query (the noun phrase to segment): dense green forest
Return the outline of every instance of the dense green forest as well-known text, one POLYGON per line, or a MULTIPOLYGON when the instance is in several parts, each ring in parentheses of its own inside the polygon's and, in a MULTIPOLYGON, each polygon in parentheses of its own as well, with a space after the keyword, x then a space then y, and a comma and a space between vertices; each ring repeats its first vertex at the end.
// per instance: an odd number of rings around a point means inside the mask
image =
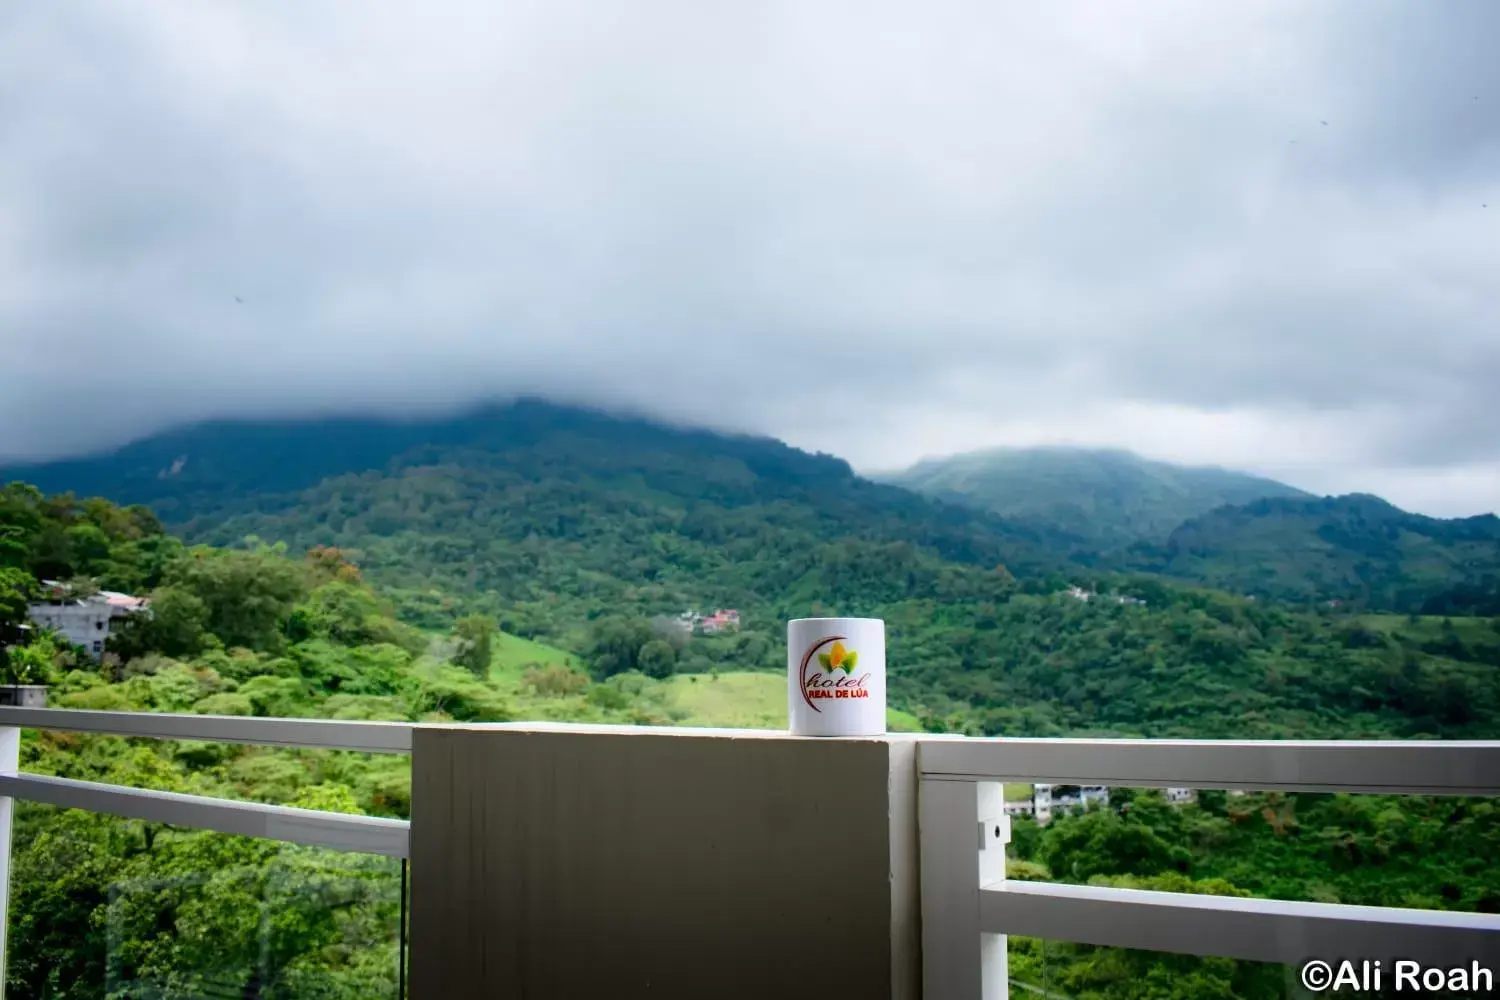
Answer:
POLYGON ((998 449, 924 460, 904 470, 876 477, 940 499, 982 507, 1013 521, 1064 530, 1107 550, 1143 541, 1160 542, 1185 521, 1227 505, 1245 504, 1268 496, 1307 497, 1305 492, 1275 481, 1226 469, 1185 466, 1149 460, 1125 451, 1058 447, 998 449))
POLYGON ((1058 448, 1034 448, 982 452, 926 461, 883 479, 940 499, 983 507, 1021 525, 1082 540, 1066 550, 1074 560, 1100 569, 1143 571, 1245 595, 1307 605, 1330 600, 1364 609, 1440 615, 1495 615, 1500 613, 1500 522, 1494 514, 1447 520, 1407 513, 1379 498, 1365 495, 1318 498, 1284 484, 1223 469, 1187 467, 1149 461, 1125 452, 1058 448))
MULTIPOLYGON (((1270 600, 1196 586, 1082 557, 1087 545, 1065 528, 1019 524, 856 478, 844 463, 762 440, 677 430, 532 404, 441 426, 338 422, 312 443, 283 427, 198 430, 133 446, 113 458, 50 468, 47 476, 139 506, 14 485, 0 489, 0 640, 11 679, 50 683, 52 703, 64 707, 420 721, 532 719, 780 726, 784 620, 807 614, 874 614, 888 620, 893 727, 997 735, 1113 735, 1157 737, 1494 738, 1500 731, 1500 620, 1481 601, 1440 606, 1436 615, 1371 613, 1380 601, 1270 600), (150 596, 152 611, 115 631, 100 662, 22 624, 42 579, 150 596), (738 634, 688 637, 663 620, 688 608, 738 607, 745 625, 738 634), (112 492, 98 478, 113 470, 125 488, 112 492)), ((399 873, 388 863, 29 806, 21 810, 16 841, 9 973, 12 996, 158 996, 351 997, 394 995, 399 873)), ((1474 860, 1493 856, 1494 817, 1479 804, 1366 797, 1217 798, 1210 792, 1195 805, 1169 808, 1149 796, 1119 796, 1106 811, 1016 830, 1017 877, 1142 880, 1165 888, 1492 910, 1498 887, 1474 860)), ((410 796, 405 759, 28 733, 22 750, 26 771, 378 815, 405 816, 410 796)), ((1281 973, 1244 963, 1183 960, 1048 943, 1047 990, 1071 997, 1280 996, 1281 973)), ((1016 974, 1039 971, 1039 944, 1013 942, 1016 974)), ((1424 595, 1454 584, 1436 569, 1418 585, 1424 595)), ((1460 570, 1482 584, 1482 543, 1460 570)), ((1443 551, 1474 541, 1456 526, 1443 551)))
POLYGON ((1221 508, 1180 525, 1160 547, 1140 546, 1131 554, 1135 564, 1225 589, 1302 602, 1332 599, 1362 607, 1434 614, 1500 614, 1500 519, 1493 514, 1453 520, 1434 519, 1403 511, 1374 496, 1352 495, 1332 498, 1268 498, 1244 506, 1221 508))

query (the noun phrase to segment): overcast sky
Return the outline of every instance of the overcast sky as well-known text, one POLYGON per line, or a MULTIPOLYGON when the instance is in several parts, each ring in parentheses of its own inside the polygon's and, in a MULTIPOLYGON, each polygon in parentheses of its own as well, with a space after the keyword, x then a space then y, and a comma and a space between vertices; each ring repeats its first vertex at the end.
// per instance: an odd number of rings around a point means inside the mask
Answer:
POLYGON ((1500 3, 1478 0, 1085 2, 517 2, 79 3, 0 4, 0 458, 50 456, 110 446, 174 423, 207 417, 429 407, 513 392, 640 407, 668 418, 768 433, 875 469, 992 445, 1067 442, 1127 446, 1153 457, 1245 467, 1321 492, 1375 491, 1408 508, 1450 516, 1500 508, 1500 3))

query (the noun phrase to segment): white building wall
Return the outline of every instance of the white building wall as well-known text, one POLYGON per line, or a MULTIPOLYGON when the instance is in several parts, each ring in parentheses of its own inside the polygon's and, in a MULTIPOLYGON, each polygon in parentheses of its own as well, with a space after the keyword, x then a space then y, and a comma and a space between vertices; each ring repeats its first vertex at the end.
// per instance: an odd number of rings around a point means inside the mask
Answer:
POLYGON ((66 604, 37 604, 29 606, 28 615, 38 626, 54 630, 64 637, 67 641, 82 647, 96 657, 102 654, 110 631, 111 609, 108 605, 97 602, 66 604))
POLYGON ((1052 807, 1052 784, 1036 784, 1033 788, 1033 798, 1034 810, 1037 823, 1041 825, 1046 825, 1050 822, 1052 807))

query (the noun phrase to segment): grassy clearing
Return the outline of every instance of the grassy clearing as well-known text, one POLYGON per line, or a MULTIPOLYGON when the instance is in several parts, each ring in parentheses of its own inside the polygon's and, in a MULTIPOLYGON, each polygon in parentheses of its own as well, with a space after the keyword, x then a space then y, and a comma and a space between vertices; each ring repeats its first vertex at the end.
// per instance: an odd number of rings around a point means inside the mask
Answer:
MULTIPOLYGON (((631 700, 644 709, 665 711, 676 724, 696 727, 778 729, 786 728, 786 681, 781 673, 731 671, 718 674, 679 674, 659 682, 652 682, 631 700)), ((558 666, 582 671, 577 658, 565 650, 500 632, 495 638, 490 679, 497 688, 512 697, 519 719, 595 721, 600 713, 589 706, 587 695, 546 696, 535 691, 522 680, 528 668, 558 666)), ((888 728, 894 732, 921 732, 917 719, 907 712, 888 709, 888 728)))
POLYGON ((533 666, 556 666, 576 665, 576 658, 566 651, 527 639, 498 631, 493 639, 492 674, 520 676, 526 668, 533 666))
POLYGON ((1449 622, 1460 639, 1467 643, 1494 643, 1500 640, 1500 633, 1492 619, 1471 617, 1413 616, 1389 614, 1362 614, 1354 617, 1357 623, 1370 630, 1395 637, 1403 637, 1420 642, 1439 640, 1444 632, 1444 621, 1449 622))
MULTIPOLYGON (((723 672, 716 677, 704 674, 677 675, 664 682, 671 705, 685 713, 680 724, 688 726, 738 728, 783 729, 787 726, 787 687, 785 677, 778 672, 723 672)), ((888 728, 895 732, 919 732, 920 727, 915 717, 898 710, 888 709, 888 728)))

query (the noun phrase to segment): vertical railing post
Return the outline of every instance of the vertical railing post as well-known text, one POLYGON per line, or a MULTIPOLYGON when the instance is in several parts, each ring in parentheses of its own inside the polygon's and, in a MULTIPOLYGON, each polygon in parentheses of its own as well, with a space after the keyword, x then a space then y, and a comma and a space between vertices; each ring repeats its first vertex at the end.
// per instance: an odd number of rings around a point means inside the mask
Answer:
MULTIPOLYGON (((978 862, 980 890, 1002 885, 1006 879, 1007 847, 1011 837, 1011 820, 1004 810, 1004 787, 1002 783, 982 782, 976 784, 980 830, 978 862)), ((1008 947, 1006 935, 980 932, 982 995, 986 1000, 1005 1000, 1008 996, 1008 947)))
MULTIPOLYGON (((9 902, 10 904, 12 829, 14 814, 14 799, 0 795, 0 1000, 4 998, 8 955, 9 902)), ((0 775, 15 776, 18 772, 21 729, 14 727, 0 727, 0 775)))
POLYGON ((1008 993, 1007 937, 983 932, 980 911, 980 889, 1004 882, 1007 845, 1010 838, 1010 821, 1003 808, 1003 784, 925 777, 921 780, 919 813, 922 911, 923 1000, 1006 1000, 1008 993))

